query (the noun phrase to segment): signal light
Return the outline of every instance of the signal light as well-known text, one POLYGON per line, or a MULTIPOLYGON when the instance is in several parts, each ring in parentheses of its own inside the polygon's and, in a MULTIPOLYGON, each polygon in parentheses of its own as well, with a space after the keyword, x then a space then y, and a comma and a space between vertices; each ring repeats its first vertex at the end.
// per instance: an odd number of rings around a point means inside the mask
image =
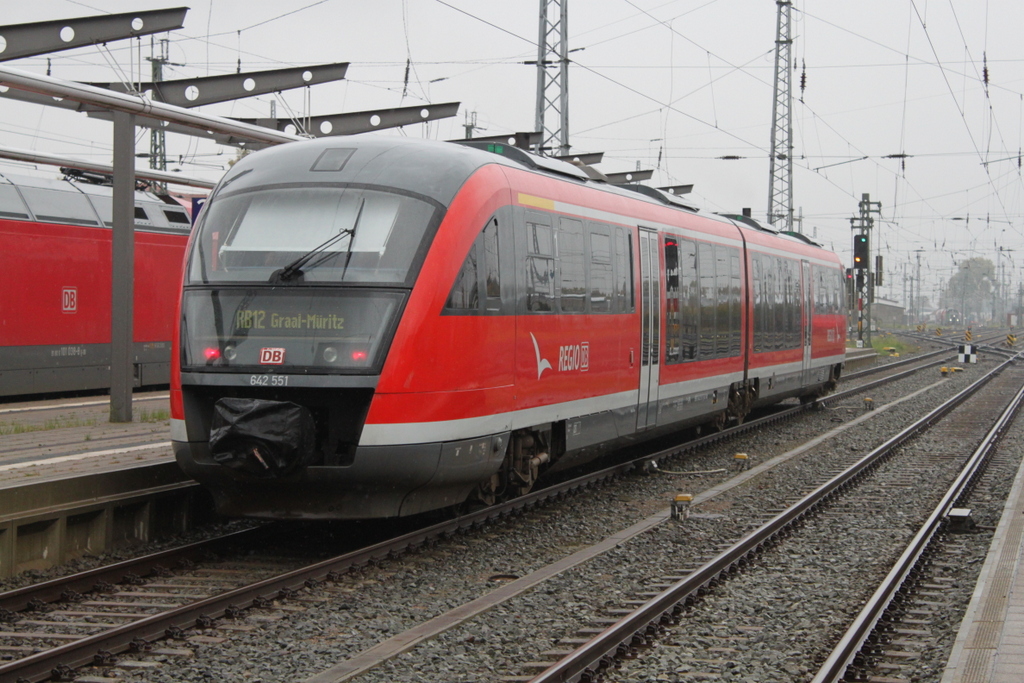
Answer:
POLYGON ((366 360, 368 356, 367 351, 358 350, 352 352, 351 356, 353 361, 362 362, 366 360))
POLYGON ((204 355, 207 361, 213 361, 219 359, 221 355, 220 349, 216 347, 209 347, 204 350, 204 355))
POLYGON ((864 269, 868 267, 869 253, 868 236, 865 234, 854 235, 854 252, 853 267, 859 269, 864 269))

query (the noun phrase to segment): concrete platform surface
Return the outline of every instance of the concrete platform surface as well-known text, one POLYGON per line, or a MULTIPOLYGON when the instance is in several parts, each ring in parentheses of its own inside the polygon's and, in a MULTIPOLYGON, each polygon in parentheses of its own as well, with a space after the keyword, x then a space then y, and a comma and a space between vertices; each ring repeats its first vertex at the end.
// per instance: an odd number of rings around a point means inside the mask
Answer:
POLYGON ((973 596, 963 620, 940 683, 1019 683, 1024 680, 1024 464, 1016 476, 992 541, 973 596))
POLYGON ((25 481, 102 471, 137 464, 174 459, 170 446, 169 400, 166 392, 138 393, 133 399, 134 422, 128 423, 109 423, 109 400, 102 396, 20 403, 0 404, 0 489, 25 481))

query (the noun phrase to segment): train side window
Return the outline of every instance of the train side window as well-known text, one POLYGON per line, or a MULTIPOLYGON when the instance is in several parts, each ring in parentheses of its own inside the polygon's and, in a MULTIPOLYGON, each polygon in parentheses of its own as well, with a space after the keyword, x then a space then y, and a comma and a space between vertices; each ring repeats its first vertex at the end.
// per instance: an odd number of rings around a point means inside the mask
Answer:
POLYGON ((78 192, 57 191, 31 187, 23 187, 22 192, 25 199, 37 220, 44 222, 89 226, 99 226, 96 214, 86 196, 78 192))
POLYGON ((626 228, 619 227, 614 232, 615 243, 615 285, 616 313, 631 313, 635 311, 633 246, 632 231, 626 228))
POLYGON ((784 348, 789 349, 799 347, 801 297, 799 267, 797 263, 789 259, 784 259, 783 263, 786 271, 786 319, 785 323, 786 329, 785 344, 784 348))
POLYGON ((612 311, 613 299, 613 286, 614 278, 612 254, 612 245, 607 226, 594 224, 589 224, 589 252, 588 267, 590 309, 591 313, 608 313, 612 311))
POLYGON ((716 282, 714 244, 698 243, 698 265, 700 288, 700 309, 699 358, 703 360, 714 358, 716 354, 716 299, 715 294, 716 282))
POLYGON ((754 253, 751 257, 753 305, 753 331, 754 353, 761 353, 764 349, 764 323, 765 319, 764 292, 764 281, 762 271, 762 260, 760 254, 754 253))
POLYGON ((779 276, 777 258, 769 256, 762 256, 762 270, 765 280, 765 289, 764 296, 765 300, 764 339, 764 351, 776 351, 776 324, 777 296, 779 276))
POLYGON ((478 253, 481 240, 479 236, 471 246, 468 254, 462 265, 445 305, 446 310, 465 311, 478 311, 480 306, 479 285, 478 253))
POLYGON ((776 257, 772 257, 772 276, 774 292, 772 342, 772 350, 781 350, 785 348, 785 340, 787 332, 788 319, 787 308, 788 303, 787 298, 788 270, 783 259, 776 257))
POLYGON ((29 216, 26 208, 14 185, 0 184, 0 218, 24 220, 28 220, 29 216))
POLYGON ((802 289, 801 278, 801 266, 799 261, 789 260, 789 266, 791 273, 792 283, 793 287, 791 291, 792 303, 790 310, 790 335, 789 340, 790 348, 800 348, 802 345, 802 310, 806 297, 802 289))
POLYGON ((729 248, 723 245, 715 245, 716 267, 716 357, 725 357, 731 354, 731 323, 732 319, 730 289, 730 277, 729 248))
POLYGON ((479 312, 483 302, 485 312, 496 313, 501 312, 501 286, 499 266, 499 257, 498 216, 490 219, 474 241, 460 270, 445 305, 446 310, 456 311, 479 312))
POLYGON ((778 320, 779 324, 777 331, 781 332, 778 341, 778 346, 780 350, 789 348, 791 335, 791 322, 792 318, 791 309, 793 304, 792 295, 792 273, 787 259, 779 258, 778 262, 782 275, 780 293, 780 304, 778 312, 778 320))
POLYGON ((681 341, 682 332, 681 319, 681 302, 679 256, 679 247, 677 238, 666 236, 664 250, 666 299, 665 332, 666 343, 665 348, 665 364, 675 364, 681 362, 682 358, 681 341))
POLYGON ((501 283, 499 263, 499 219, 495 217, 488 222, 482 233, 482 239, 483 265, 482 269, 483 281, 482 285, 485 296, 485 310, 489 312, 499 312, 501 308, 501 283))
POLYGON ((837 271, 834 276, 836 288, 835 308, 834 313, 838 315, 843 313, 843 309, 846 304, 846 290, 847 288, 846 279, 842 271, 837 271))
POLYGON ((554 310, 554 250, 552 229, 549 225, 528 220, 526 224, 527 232, 526 276, 526 308, 528 312, 549 312, 554 310))
POLYGON ((825 272, 823 268, 814 264, 812 268, 814 315, 820 315, 826 313, 830 294, 830 290, 826 289, 825 278, 825 272))
POLYGON ((560 307, 562 313, 585 312, 587 296, 583 225, 581 221, 560 216, 557 237, 558 268, 560 292, 560 307))
POLYGON ((698 354, 699 338, 700 303, 700 290, 698 274, 697 247, 694 242, 687 240, 680 240, 679 245, 680 293, 681 306, 681 354, 684 361, 696 360, 698 354))
POLYGON ((775 327, 776 287, 777 274, 774 256, 761 255, 761 271, 764 282, 763 289, 763 300, 762 329, 763 335, 762 350, 766 352, 775 350, 775 327))
POLYGON ((739 250, 730 247, 729 252, 730 273, 729 288, 730 312, 730 356, 739 356, 742 352, 742 337, 741 332, 742 322, 741 299, 741 275, 739 250))

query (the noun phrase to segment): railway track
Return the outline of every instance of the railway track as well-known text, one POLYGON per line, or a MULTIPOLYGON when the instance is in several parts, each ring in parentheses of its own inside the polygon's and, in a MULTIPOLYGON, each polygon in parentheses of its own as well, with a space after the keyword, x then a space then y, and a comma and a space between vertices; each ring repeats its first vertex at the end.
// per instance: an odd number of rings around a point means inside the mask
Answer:
MULTIPOLYGON (((875 470, 910 440, 935 425, 1010 364, 1005 362, 980 380, 812 491, 705 563, 682 576, 597 634, 529 680, 539 683, 558 681, 594 681, 626 658, 634 657, 667 627, 680 622, 691 606, 728 579, 753 563, 759 553, 765 553, 807 524, 811 514, 834 507, 843 496, 864 485, 859 480, 875 470)), ((829 675, 815 680, 826 681, 840 680, 848 662, 852 660, 887 601, 880 597, 872 600, 856 622, 856 628, 843 638, 846 644, 833 655, 836 664, 829 665, 829 675)), ((962 473, 928 518, 927 532, 922 531, 908 547, 905 556, 919 556, 923 545, 922 537, 933 534, 951 505, 975 472, 971 470, 962 473)), ((962 430, 976 424, 982 415, 992 407, 993 398, 973 409, 961 411, 955 428, 962 430)), ((903 561, 878 591, 889 598, 912 565, 903 561)), ((1007 388, 1020 389, 1024 374, 1018 371, 1004 380, 1007 388)), ((609 680, 635 680, 639 672, 617 671, 609 680)), ((934 469, 938 460, 950 460, 952 456, 936 457, 916 465, 934 469)), ((692 633, 701 631, 692 618, 687 618, 687 629, 692 633)), ((905 482, 916 478, 915 474, 897 473, 896 479, 903 477, 905 482)), ((743 593, 757 595, 757 590, 745 587, 743 593)), ((773 566, 774 573, 784 572, 779 563, 773 566)), ((981 455, 976 455, 971 462, 980 461, 981 455)), ((889 483, 889 487, 909 485, 889 483)))
MULTIPOLYGON (((964 555, 964 544, 953 541, 946 532, 953 526, 953 533, 964 533, 974 529, 974 522, 965 516, 967 504, 997 452, 999 443, 1006 434, 1024 402, 1024 387, 1011 400, 953 482, 862 609, 813 679, 813 683, 835 683, 851 675, 858 680, 868 680, 871 676, 892 678, 893 669, 901 669, 893 660, 924 648, 928 641, 934 642, 941 624, 951 627, 960 620, 946 619, 923 620, 913 618, 922 611, 914 609, 914 599, 942 598, 952 579, 930 565, 941 546, 946 546, 950 555, 964 555), (907 637, 926 636, 916 643, 907 637), (954 508, 958 513, 951 517, 954 508)), ((989 498, 996 482, 990 480, 981 486, 989 498)), ((1005 484, 1005 476, 998 483, 1005 484)))
MULTIPOLYGON (((658 461, 666 461, 675 456, 782 419, 786 415, 776 415, 699 439, 696 443, 647 455, 639 459, 526 497, 510 504, 449 521, 350 553, 237 588, 225 589, 225 583, 180 580, 174 581, 165 576, 168 566, 181 563, 170 555, 142 560, 134 569, 128 565, 116 568, 106 579, 99 578, 99 573, 91 577, 70 577, 62 587, 58 582, 45 587, 49 598, 33 595, 32 588, 0 596, 0 603, 12 612, 31 604, 36 609, 30 616, 51 611, 82 612, 87 610, 44 607, 46 600, 60 594, 65 602, 78 600, 76 593, 111 591, 110 586, 119 581, 130 587, 120 592, 141 594, 119 596, 122 600, 146 599, 145 593, 165 593, 149 604, 166 606, 145 609, 159 613, 143 615, 136 609, 116 625, 97 616, 87 618, 100 624, 99 632, 91 634, 73 633, 57 639, 59 646, 40 652, 28 653, 27 649, 36 650, 47 639, 36 639, 35 645, 7 644, 6 639, 15 637, 5 634, 5 645, 11 656, 29 654, 0 667, 0 679, 44 680, 61 667, 74 667, 100 659, 108 661, 118 653, 133 648, 146 648, 151 641, 197 624, 207 626, 216 619, 239 614, 248 608, 265 606, 329 579, 336 580, 352 568, 386 560, 410 548, 420 547, 457 532, 519 511, 531 509, 546 500, 552 500, 658 461), (172 595, 188 597, 195 584, 220 587, 219 594, 198 596, 198 601, 172 606, 168 605, 172 595), (148 581, 152 590, 146 591, 133 586, 141 581, 148 581)), ((84 614, 59 614, 62 620, 80 624, 89 622, 84 614)), ((825 400, 833 403, 865 390, 863 386, 825 400)), ((193 556, 205 554, 209 549, 192 548, 193 556)), ((28 624, 32 627, 58 628, 56 624, 28 624)), ((24 617, 25 612, 18 612, 21 621, 41 621, 24 617)), ((803 406, 787 412, 792 415, 808 408, 803 406)), ((882 381, 868 383, 867 388, 877 387, 882 381)), ((108 605, 87 605, 86 607, 115 607, 108 605)), ((238 569, 235 576, 240 579, 242 570, 238 569)), ((113 602, 102 599, 93 602, 113 602)))

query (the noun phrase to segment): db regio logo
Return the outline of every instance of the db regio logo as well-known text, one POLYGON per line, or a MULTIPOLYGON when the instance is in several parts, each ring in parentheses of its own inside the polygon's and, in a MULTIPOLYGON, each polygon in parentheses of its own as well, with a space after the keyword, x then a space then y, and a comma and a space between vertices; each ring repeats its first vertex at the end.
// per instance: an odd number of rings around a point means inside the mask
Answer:
POLYGON ((558 369, 560 372, 573 371, 579 371, 584 372, 589 369, 589 342, 584 342, 580 344, 560 346, 559 351, 558 369))
POLYGON ((62 290, 62 312, 67 313, 73 313, 77 312, 77 287, 64 287, 62 290))

